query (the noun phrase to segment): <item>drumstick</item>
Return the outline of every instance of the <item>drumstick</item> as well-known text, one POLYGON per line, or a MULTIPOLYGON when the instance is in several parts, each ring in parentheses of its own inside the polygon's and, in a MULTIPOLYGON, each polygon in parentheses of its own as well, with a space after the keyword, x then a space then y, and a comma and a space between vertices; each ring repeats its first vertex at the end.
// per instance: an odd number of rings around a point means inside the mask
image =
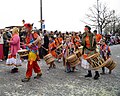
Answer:
POLYGON ((53 50, 57 51, 57 49, 61 47, 62 46, 64 46, 62 44, 55 49, 53 50))
POLYGON ((58 51, 56 50, 62 46, 62 45, 62 44, 56 48, 55 51, 58 51))
POLYGON ((46 47, 40 46, 47 51, 49 50, 45 48, 46 47))

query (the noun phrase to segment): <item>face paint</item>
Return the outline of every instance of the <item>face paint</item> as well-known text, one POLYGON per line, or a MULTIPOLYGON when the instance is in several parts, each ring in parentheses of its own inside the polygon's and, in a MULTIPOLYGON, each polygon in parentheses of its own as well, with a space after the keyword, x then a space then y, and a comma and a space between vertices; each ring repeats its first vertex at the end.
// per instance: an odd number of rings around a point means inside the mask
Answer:
POLYGON ((84 29, 85 33, 87 31, 89 31, 87 27, 85 27, 84 29))

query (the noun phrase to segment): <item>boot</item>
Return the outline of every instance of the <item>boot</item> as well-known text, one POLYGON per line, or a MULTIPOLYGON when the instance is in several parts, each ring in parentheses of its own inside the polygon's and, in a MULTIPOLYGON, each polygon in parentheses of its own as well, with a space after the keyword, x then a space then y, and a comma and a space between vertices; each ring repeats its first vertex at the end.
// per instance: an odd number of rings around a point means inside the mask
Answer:
POLYGON ((109 70, 109 74, 111 74, 111 70, 109 70))
POLYGON ((67 69, 65 71, 66 73, 70 73, 72 71, 67 69))
POLYGON ((102 67, 102 73, 99 74, 103 75, 105 74, 105 67, 102 67))
POLYGON ((51 63, 48 69, 49 71, 52 67, 52 64, 51 63))
POLYGON ((30 78, 25 78, 21 80, 23 81, 21 82, 29 82, 30 78))
POLYGON ((16 69, 14 70, 18 72, 18 68, 17 67, 13 69, 16 69))
POLYGON ((98 80, 100 76, 98 71, 95 71, 95 73, 94 80, 98 80))
POLYGON ((91 70, 88 70, 88 74, 84 76, 87 77, 92 77, 92 75, 91 70))
POLYGON ((72 67, 71 73, 72 72, 76 71, 75 70, 75 67, 72 67))
POLYGON ((11 71, 11 73, 17 73, 18 72, 18 68, 13 68, 11 71))
POLYGON ((42 73, 38 74, 36 74, 38 75, 33 78, 35 79, 39 79, 42 75, 42 73))
POLYGON ((56 66, 53 62, 53 68, 56 68, 56 66))
POLYGON ((66 73, 70 73, 71 71, 71 69, 67 66, 66 65, 65 71, 66 73))

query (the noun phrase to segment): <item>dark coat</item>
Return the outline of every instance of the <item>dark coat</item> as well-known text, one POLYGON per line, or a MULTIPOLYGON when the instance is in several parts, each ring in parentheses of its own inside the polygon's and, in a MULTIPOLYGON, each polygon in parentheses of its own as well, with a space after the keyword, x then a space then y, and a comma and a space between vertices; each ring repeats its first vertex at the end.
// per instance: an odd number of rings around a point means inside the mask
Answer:
POLYGON ((43 48, 44 46, 47 50, 48 49, 49 43, 49 39, 47 35, 45 35, 44 37, 44 41, 43 48))
POLYGON ((82 41, 83 49, 85 49, 85 48, 92 51, 96 49, 96 43, 97 45, 96 40, 96 39, 93 33, 91 33, 89 34, 90 42, 90 48, 87 48, 86 46, 85 37, 88 35, 85 33, 83 33, 82 37, 82 41))

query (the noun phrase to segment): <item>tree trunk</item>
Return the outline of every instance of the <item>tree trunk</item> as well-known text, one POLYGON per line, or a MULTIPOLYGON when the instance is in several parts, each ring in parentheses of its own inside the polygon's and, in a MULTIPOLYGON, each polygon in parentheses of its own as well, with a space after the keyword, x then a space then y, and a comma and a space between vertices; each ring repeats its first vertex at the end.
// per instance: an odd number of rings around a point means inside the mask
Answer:
POLYGON ((100 24, 100 34, 102 34, 102 26, 100 24))

